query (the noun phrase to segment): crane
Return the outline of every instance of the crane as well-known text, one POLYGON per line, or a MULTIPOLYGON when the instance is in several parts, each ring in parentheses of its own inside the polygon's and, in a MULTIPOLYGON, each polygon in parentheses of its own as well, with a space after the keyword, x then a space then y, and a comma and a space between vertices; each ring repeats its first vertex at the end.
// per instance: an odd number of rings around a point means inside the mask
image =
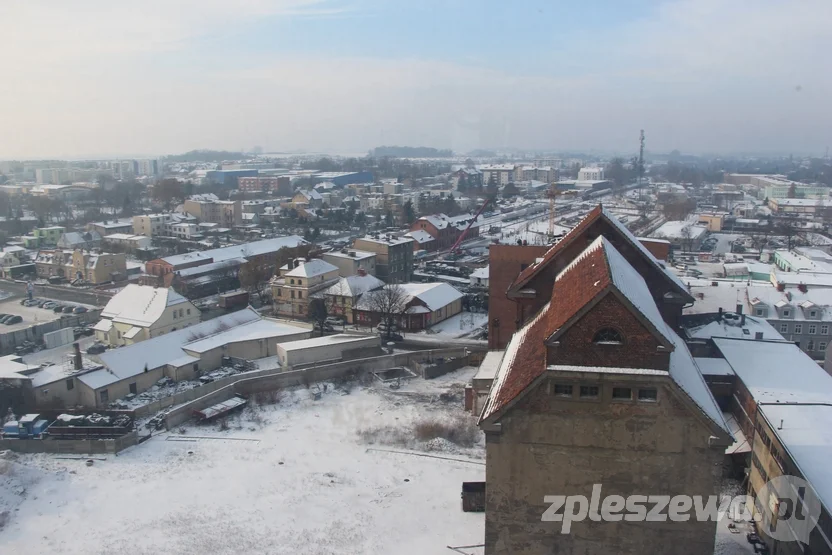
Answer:
POLYGON ((463 241, 469 230, 490 203, 495 200, 496 196, 492 196, 487 198, 476 214, 464 230, 457 239, 451 248, 449 252, 456 253, 459 246, 463 241))
POLYGON ((546 194, 549 198, 549 216, 548 235, 551 240, 555 236, 555 213, 556 197, 563 193, 557 189, 557 184, 553 182, 550 186, 550 191, 546 194))
POLYGON ((645 138, 644 131, 643 128, 640 132, 640 148, 638 162, 638 179, 639 201, 642 197, 643 182, 644 164, 644 152, 645 138))

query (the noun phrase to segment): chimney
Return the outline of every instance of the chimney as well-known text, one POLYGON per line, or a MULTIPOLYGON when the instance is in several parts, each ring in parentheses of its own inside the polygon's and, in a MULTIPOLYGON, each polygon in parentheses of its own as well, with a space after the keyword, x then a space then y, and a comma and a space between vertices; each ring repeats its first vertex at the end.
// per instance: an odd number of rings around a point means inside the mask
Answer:
POLYGON ((736 314, 741 315, 743 314, 743 308, 742 304, 737 304, 736 307, 736 314))
POLYGON ((367 273, 365 269, 363 268, 358 268, 357 273, 358 276, 362 276, 363 277, 367 275, 367 273))
POLYGON ((718 312, 718 321, 721 321, 723 317, 723 308, 721 307, 719 307, 718 312))
POLYGON ((73 343, 74 353, 73 361, 75 370, 81 370, 83 367, 82 360, 82 356, 80 346, 78 342, 73 343))
POLYGON ((349 256, 352 257, 356 257, 357 255, 356 251, 349 251, 349 256))
POLYGON ((764 335, 764 333, 762 332, 756 332, 755 335, 755 340, 762 340, 764 335))

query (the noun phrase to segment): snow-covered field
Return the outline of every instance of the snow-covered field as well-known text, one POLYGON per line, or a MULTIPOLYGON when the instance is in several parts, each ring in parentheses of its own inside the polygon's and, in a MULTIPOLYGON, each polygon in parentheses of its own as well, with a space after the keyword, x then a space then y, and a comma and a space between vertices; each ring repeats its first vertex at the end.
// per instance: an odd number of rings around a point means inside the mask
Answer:
POLYGON ((456 338, 466 336, 476 329, 485 325, 488 320, 488 313, 479 313, 463 312, 431 326, 430 330, 424 333, 431 335, 438 334, 456 338))
POLYGON ((258 553, 297 554, 447 554, 447 546, 482 544, 484 515, 461 512, 460 491, 462 481, 484 480, 483 441, 478 431, 473 447, 457 447, 444 440, 419 441, 412 439, 414 424, 426 418, 448 421, 474 420, 461 409, 462 388, 476 369, 466 368, 429 382, 416 380, 396 391, 380 385, 363 387, 356 384, 348 394, 330 386, 319 401, 311 400, 306 389, 286 391, 276 405, 258 405, 228 419, 229 429, 222 432, 217 424, 206 426, 189 425, 180 431, 158 434, 145 443, 87 467, 84 460, 64 460, 48 455, 0 457, 0 541, 3 553, 156 554, 258 553), (412 437, 406 445, 383 443, 389 437, 412 437))

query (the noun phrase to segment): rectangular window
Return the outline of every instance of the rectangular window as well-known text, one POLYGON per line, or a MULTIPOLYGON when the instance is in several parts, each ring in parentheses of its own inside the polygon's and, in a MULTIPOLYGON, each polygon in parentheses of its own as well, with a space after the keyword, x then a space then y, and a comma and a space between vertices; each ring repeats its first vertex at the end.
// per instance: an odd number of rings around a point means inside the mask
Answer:
POLYGON ((554 389, 554 395, 561 397, 572 397, 573 389, 572 385, 559 384, 555 384, 554 389))
POLYGON ((291 292, 291 298, 294 299, 295 297, 295 292, 293 289, 291 292))
POLYGON ((809 325, 808 328, 808 332, 811 336, 812 335, 816 334, 817 330, 817 326, 815 325, 809 325))
POLYGON ((818 350, 822 352, 824 352, 826 351, 827 343, 825 342, 820 342, 818 346, 818 350))
POLYGON ((780 325, 780 332, 783 333, 788 333, 788 328, 789 328, 788 324, 784 323, 783 323, 781 324, 780 325))
POLYGON ((809 340, 807 344, 807 351, 813 351, 814 349, 814 342, 813 340, 809 340))
POLYGON ((69 379, 67 380, 66 381, 66 386, 68 391, 74 389, 74 381, 73 379, 69 379))
POLYGON ((644 402, 657 402, 657 388, 643 388, 639 389, 638 396, 638 400, 644 402))
POLYGON ((109 400, 108 390, 104 390, 100 391, 99 394, 100 402, 103 404, 108 404, 109 400))
POLYGON ((137 386, 136 382, 134 382, 129 384, 129 392, 134 395, 137 394, 137 386))
POLYGON ((282 296, 282 289, 278 289, 277 292, 277 296, 280 297, 282 296))
POLYGON ((599 394, 599 386, 580 386, 580 398, 597 398, 599 394))
POLYGON ((795 324, 794 329, 794 333, 797 334, 801 334, 802 332, 802 324, 795 324))
POLYGON ((298 298, 301 299, 303 298, 303 293, 302 291, 298 291, 298 298))
POLYGON ((191 315, 191 310, 189 307, 187 310, 187 315, 191 315))
POLYGON ((764 310, 760 308, 757 308, 755 312, 756 316, 760 317, 764 316, 764 310))
POLYGON ((782 315, 785 319, 786 318, 790 317, 790 310, 784 310, 782 311, 782 315))
POLYGON ((829 331, 829 326, 827 325, 821 325, 821 334, 824 335, 828 335, 829 331))
POLYGON ((630 388, 622 387, 614 387, 612 391, 612 399, 617 400, 632 400, 632 391, 630 388))
POLYGON ((817 312, 813 310, 814 311, 810 311, 810 316, 811 318, 815 318, 817 314, 817 312))

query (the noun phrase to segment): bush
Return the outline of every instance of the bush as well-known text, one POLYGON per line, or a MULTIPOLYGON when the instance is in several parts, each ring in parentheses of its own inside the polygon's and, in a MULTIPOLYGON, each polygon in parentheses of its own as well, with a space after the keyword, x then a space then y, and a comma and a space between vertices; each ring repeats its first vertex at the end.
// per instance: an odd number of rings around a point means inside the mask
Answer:
POLYGON ((220 419, 218 430, 221 431, 228 431, 230 428, 229 424, 227 419, 222 419, 221 421, 220 419))
POLYGON ((277 404, 282 401, 283 397, 283 390, 271 390, 269 391, 262 391, 254 393, 253 398, 254 403, 258 405, 277 404))
POLYGON ((471 447, 476 443, 480 433, 473 419, 465 416, 460 416, 449 420, 443 421, 434 419, 417 422, 414 426, 414 433, 417 440, 422 441, 428 441, 437 438, 441 438, 463 447, 471 447))

